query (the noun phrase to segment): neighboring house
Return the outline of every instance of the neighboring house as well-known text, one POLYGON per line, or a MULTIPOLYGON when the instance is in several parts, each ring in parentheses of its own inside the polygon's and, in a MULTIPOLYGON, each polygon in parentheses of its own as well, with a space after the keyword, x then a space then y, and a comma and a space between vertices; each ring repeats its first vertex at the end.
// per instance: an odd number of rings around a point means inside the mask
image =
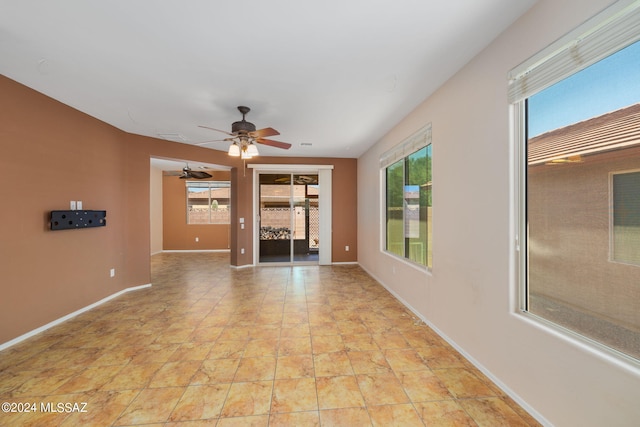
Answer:
POLYGON ((640 276, 640 103, 543 134, 529 140, 528 155, 528 218, 530 251, 528 270, 532 300, 532 311, 541 310, 549 300, 632 330, 640 330, 640 313, 637 309, 637 302, 640 298, 639 280, 640 276))

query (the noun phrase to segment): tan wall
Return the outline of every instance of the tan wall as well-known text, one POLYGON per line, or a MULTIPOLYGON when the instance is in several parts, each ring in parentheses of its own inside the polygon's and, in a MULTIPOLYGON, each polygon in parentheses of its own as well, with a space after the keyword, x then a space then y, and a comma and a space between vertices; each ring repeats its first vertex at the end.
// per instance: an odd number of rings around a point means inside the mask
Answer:
MULTIPOLYGON (((230 248, 230 224, 187 224, 187 218, 185 181, 176 176, 163 176, 163 250, 226 250, 230 248), (199 241, 195 242, 196 236, 199 241)), ((214 172, 212 180, 230 180, 230 172, 214 172)))
POLYGON ((516 242, 518 213, 515 196, 515 148, 507 92, 509 71, 610 4, 612 0, 538 0, 532 8, 481 52, 358 159, 358 215, 359 263, 420 315, 528 409, 539 416, 544 425, 573 426, 637 425, 640 418, 640 372, 635 364, 625 362, 523 315, 519 309, 516 242), (431 124, 433 131, 433 266, 432 272, 423 272, 379 250, 382 237, 380 156, 426 124, 431 124))
POLYGON ((637 309, 637 303, 640 299, 640 267, 610 261, 610 173, 639 168, 640 148, 636 148, 583 157, 583 163, 556 165, 541 165, 530 168, 528 192, 529 230, 530 239, 529 268, 530 292, 546 296, 640 330, 640 313, 637 309))
MULTIPOLYGON (((231 248, 231 264, 241 266, 253 262, 251 227, 240 231, 237 217, 252 218, 252 170, 243 171, 243 161, 228 156, 225 152, 125 133, 0 75, 0 168, 3 178, 0 182, 0 198, 3 204, 0 210, 0 344, 6 342, 126 288, 149 284, 150 277, 150 158, 157 157, 215 164, 231 167, 233 193, 238 204, 232 207, 231 248), (48 231, 48 215, 51 210, 68 209, 70 200, 82 200, 85 209, 107 210, 107 226, 102 228, 60 231, 48 231), (110 268, 116 268, 115 278, 108 277, 110 268), (245 254, 240 255, 236 248, 245 248, 245 254)), ((356 159, 276 158, 260 157, 259 163, 334 164, 333 206, 334 262, 356 261, 356 159), (348 253, 336 249, 350 244, 352 250, 348 253)))

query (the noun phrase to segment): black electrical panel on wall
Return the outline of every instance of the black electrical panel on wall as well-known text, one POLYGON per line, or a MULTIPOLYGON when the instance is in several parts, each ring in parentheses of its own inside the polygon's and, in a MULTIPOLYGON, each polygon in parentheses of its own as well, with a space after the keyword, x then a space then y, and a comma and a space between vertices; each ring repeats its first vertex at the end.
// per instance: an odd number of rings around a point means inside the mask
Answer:
POLYGON ((92 210, 63 210, 61 211, 51 211, 51 230, 56 230, 73 229, 86 228, 106 226, 106 211, 92 210))

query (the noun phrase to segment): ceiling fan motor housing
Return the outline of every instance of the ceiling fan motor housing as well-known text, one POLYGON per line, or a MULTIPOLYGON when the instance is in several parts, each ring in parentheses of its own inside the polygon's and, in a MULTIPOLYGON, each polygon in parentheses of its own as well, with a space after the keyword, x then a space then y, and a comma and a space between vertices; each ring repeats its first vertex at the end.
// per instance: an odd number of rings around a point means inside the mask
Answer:
POLYGON ((242 120, 232 123, 232 133, 237 134, 246 134, 250 132, 255 132, 256 128, 254 124, 246 121, 245 116, 250 112, 250 108, 245 106, 237 106, 238 109, 242 115, 242 120))
POLYGON ((242 134, 252 132, 254 132, 256 129, 255 125, 243 119, 242 121, 239 121, 232 123, 232 133, 237 133, 242 134))

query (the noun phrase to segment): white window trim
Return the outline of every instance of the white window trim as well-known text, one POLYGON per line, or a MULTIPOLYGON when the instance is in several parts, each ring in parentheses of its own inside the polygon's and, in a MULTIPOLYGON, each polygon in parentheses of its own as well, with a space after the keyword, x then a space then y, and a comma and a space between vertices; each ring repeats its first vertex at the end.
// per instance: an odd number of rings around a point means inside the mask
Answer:
POLYGON ((300 173, 314 172, 319 170, 334 169, 334 165, 329 165, 325 164, 321 165, 297 164, 248 164, 247 168, 260 170, 261 171, 267 171, 276 173, 278 172, 289 173, 293 173, 302 172, 300 173))
POLYGON ((431 144, 432 136, 432 127, 430 123, 413 134, 391 149, 383 153, 380 157, 380 166, 381 170, 385 170, 389 166, 401 159, 406 157, 416 151, 431 144))
POLYGON ((637 28, 640 24, 640 0, 620 0, 611 6, 578 27, 543 50, 510 71, 508 75, 508 98, 510 103, 517 103, 584 69, 619 50, 640 40, 640 33, 637 28))
POLYGON ((515 179, 514 188, 515 222, 514 239, 516 291, 514 295, 517 299, 513 312, 524 320, 552 334, 611 362, 625 368, 640 366, 640 362, 636 359, 602 343, 529 312, 527 305, 527 217, 526 194, 527 177, 526 152, 526 117, 525 100, 535 94, 609 56, 619 50, 640 40, 640 0, 619 0, 566 35, 513 69, 508 74, 508 95, 512 145, 514 158, 513 172, 515 179))
POLYGON ((413 261, 406 257, 403 257, 388 251, 386 248, 386 201, 386 171, 387 167, 417 151, 432 144, 432 124, 429 123, 412 134, 397 145, 383 153, 380 157, 380 167, 379 171, 380 183, 380 217, 379 248, 380 252, 406 264, 422 271, 430 272, 434 268, 413 261))
MULTIPOLYGON (((231 222, 230 217, 227 222, 217 223, 211 222, 211 207, 209 204, 209 221, 206 223, 189 223, 189 190, 190 184, 197 184, 190 187, 198 188, 198 184, 211 183, 225 182, 229 183, 229 188, 231 191, 231 185, 230 181, 220 180, 207 180, 203 181, 187 180, 185 183, 185 188, 186 192, 185 196, 186 200, 186 211, 187 225, 203 225, 207 226, 212 225, 230 225, 231 222)), ((211 189, 210 185, 212 184, 208 184, 211 189)), ((199 188, 204 188, 203 186, 199 188)), ((211 202, 211 199, 208 201, 211 202)))

